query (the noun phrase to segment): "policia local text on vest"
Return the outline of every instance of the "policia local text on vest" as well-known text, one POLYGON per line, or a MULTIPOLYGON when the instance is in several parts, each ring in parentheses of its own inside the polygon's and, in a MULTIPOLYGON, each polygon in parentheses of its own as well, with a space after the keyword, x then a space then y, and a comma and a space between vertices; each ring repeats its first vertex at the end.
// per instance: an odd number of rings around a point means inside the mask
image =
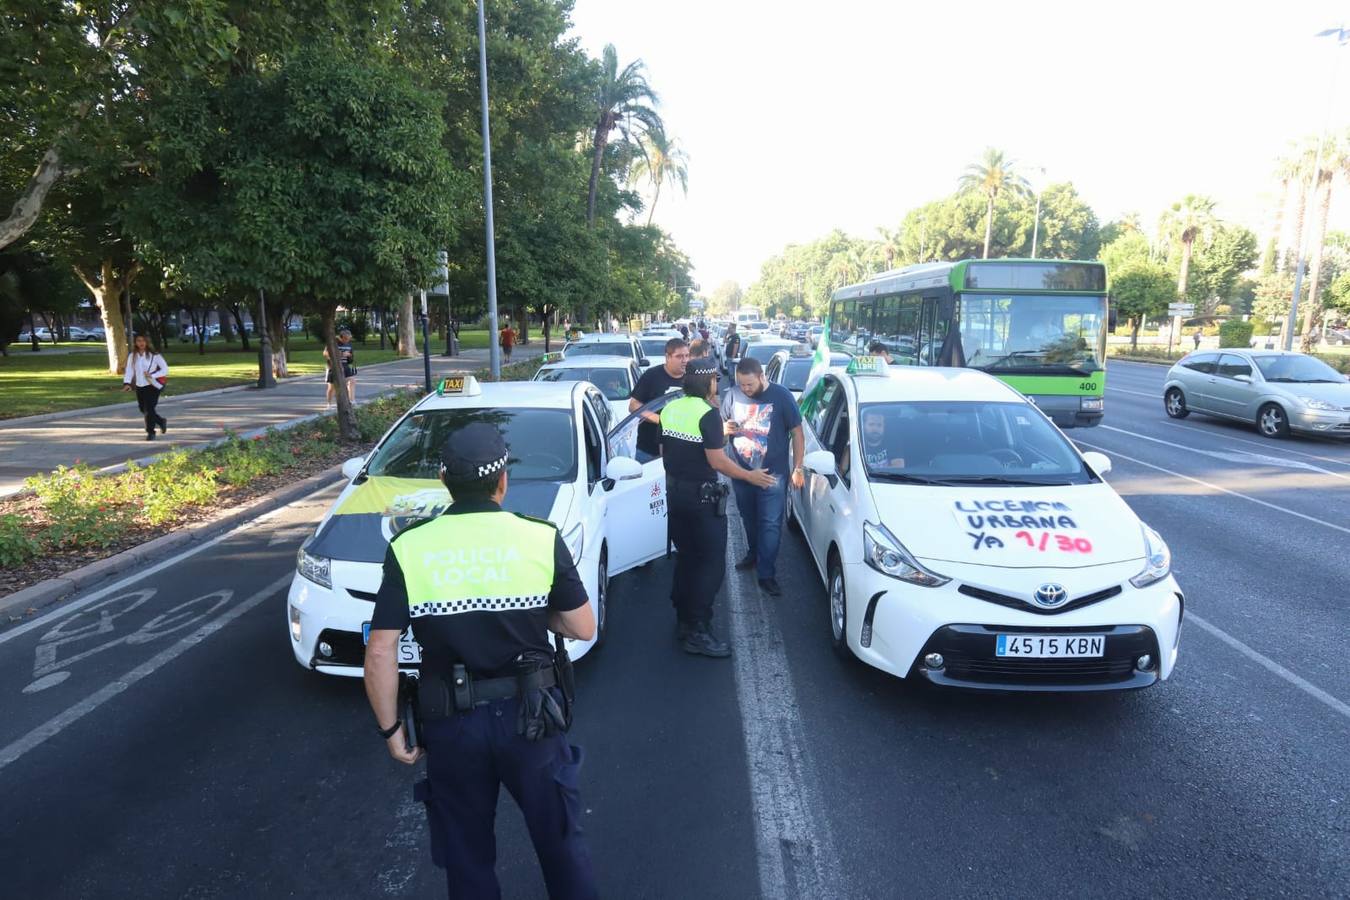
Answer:
POLYGON ((427 778, 414 786, 414 798, 426 804, 434 864, 445 868, 450 898, 499 898, 493 822, 500 785, 505 785, 523 812, 551 898, 592 898, 597 895, 590 856, 581 836, 579 781, 582 752, 566 740, 572 706, 571 666, 562 647, 562 636, 589 641, 595 634, 594 614, 570 554, 553 524, 501 510, 507 487, 508 448, 496 427, 476 422, 450 435, 442 449, 442 478, 454 502, 444 514, 404 530, 390 542, 373 616, 365 663, 365 685, 379 730, 395 760, 414 765, 426 754, 427 778), (414 705, 419 746, 410 745, 407 724, 399 718, 398 641, 408 626, 424 652, 414 705), (551 647, 548 631, 560 636, 551 647))

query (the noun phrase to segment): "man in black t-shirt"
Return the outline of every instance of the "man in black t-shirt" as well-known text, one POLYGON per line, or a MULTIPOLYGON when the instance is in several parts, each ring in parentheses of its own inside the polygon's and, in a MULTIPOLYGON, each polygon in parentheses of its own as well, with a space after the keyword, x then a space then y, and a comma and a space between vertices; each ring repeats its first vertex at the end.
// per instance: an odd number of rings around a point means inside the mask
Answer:
POLYGON ((725 440, 721 415, 715 405, 717 397, 717 367, 709 358, 691 361, 682 384, 686 395, 668 404, 659 416, 662 431, 661 448, 667 479, 669 533, 678 551, 671 595, 677 614, 680 644, 686 652, 720 658, 731 655, 729 645, 713 636, 711 629, 714 601, 724 579, 727 526, 725 515, 725 487, 718 479, 718 473, 761 487, 771 486, 776 479, 762 468, 745 468, 731 461, 723 451, 725 440))
POLYGON ((728 331, 723 350, 723 363, 729 374, 734 363, 741 357, 743 342, 741 337, 737 332, 737 325, 731 322, 728 326, 728 331))
POLYGON ((594 898, 597 894, 589 853, 581 837, 577 792, 581 753, 566 739, 570 690, 564 675, 570 669, 555 664, 548 632, 585 641, 595 635, 595 617, 567 547, 552 524, 501 510, 507 487, 508 448, 497 427, 476 422, 454 432, 443 446, 441 476, 454 501, 444 514, 399 532, 389 545, 374 610, 365 661, 365 687, 381 733, 394 759, 411 765, 421 759, 421 748, 408 746, 404 721, 398 718, 398 644, 409 625, 424 654, 419 679, 419 722, 427 757, 427 780, 414 785, 414 798, 426 803, 434 864, 446 868, 450 896, 499 897, 493 824, 500 786, 504 783, 522 810, 541 864, 550 897, 594 898))
POLYGON ((868 467, 883 469, 903 469, 905 465, 904 453, 897 434, 888 433, 887 415, 880 410, 864 410, 862 417, 862 441, 861 454, 868 467))
MULTIPOLYGON (((630 395, 629 412, 634 412, 647 403, 667 393, 680 390, 690 356, 688 344, 682 338, 672 338, 665 344, 665 359, 663 365, 653 367, 644 372, 630 395)), ((638 462, 645 463, 660 456, 661 439, 660 416, 655 412, 647 412, 642 415, 643 421, 638 427, 636 446, 636 458, 638 462)))

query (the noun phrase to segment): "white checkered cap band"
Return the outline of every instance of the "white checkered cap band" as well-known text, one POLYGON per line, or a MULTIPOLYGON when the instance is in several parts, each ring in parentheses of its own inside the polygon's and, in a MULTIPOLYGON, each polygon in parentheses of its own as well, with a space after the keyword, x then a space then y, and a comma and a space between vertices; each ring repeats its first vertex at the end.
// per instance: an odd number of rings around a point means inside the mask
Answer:
POLYGON ((493 462, 483 465, 478 466, 477 471, 479 477, 482 478, 499 471, 507 465, 508 458, 505 454, 502 458, 493 462))

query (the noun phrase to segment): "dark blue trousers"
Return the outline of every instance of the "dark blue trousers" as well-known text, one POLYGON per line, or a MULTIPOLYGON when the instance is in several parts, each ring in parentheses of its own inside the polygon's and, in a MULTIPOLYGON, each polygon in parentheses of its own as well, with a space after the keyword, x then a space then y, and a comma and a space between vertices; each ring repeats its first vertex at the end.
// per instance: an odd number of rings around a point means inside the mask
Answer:
POLYGON ((788 478, 780 474, 775 485, 768 488, 759 488, 740 480, 732 481, 736 502, 746 533, 749 555, 756 560, 757 578, 763 580, 774 578, 784 519, 788 478))
POLYGON ((455 900, 499 900, 501 893, 496 874, 495 815, 500 785, 505 785, 522 811, 552 900, 589 900, 597 895, 591 860, 581 835, 579 780, 582 752, 560 734, 531 743, 516 733, 517 699, 492 702, 466 713, 425 723, 423 733, 426 747, 428 782, 419 786, 421 797, 427 804, 434 863, 446 868, 449 896, 455 900))

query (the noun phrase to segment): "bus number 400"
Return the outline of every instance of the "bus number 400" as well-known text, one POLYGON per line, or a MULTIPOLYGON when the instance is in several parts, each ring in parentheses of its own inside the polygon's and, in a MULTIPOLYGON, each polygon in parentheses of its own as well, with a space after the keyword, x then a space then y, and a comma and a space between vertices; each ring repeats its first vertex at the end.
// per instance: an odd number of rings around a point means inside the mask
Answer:
POLYGON ((1097 383, 1093 382, 1082 382, 1079 386, 1080 391, 1095 393, 1098 389, 1097 383))

